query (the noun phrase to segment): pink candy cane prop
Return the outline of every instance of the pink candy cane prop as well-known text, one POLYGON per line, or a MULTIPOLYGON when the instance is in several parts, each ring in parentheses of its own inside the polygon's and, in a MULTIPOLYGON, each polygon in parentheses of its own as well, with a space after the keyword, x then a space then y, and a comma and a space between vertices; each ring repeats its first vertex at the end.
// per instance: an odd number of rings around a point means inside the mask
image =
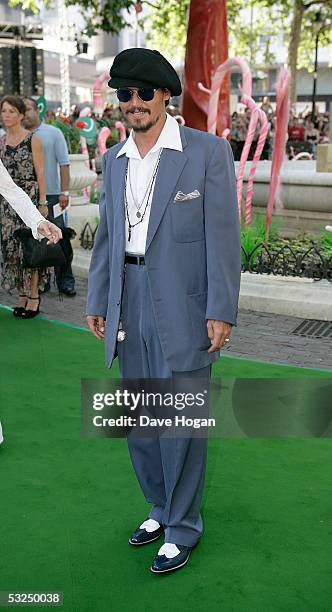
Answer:
POLYGON ((121 121, 116 121, 115 126, 115 128, 119 130, 120 136, 120 141, 122 141, 126 140, 127 136, 126 133, 126 129, 124 125, 121 121))
POLYGON ((100 155, 103 155, 106 151, 107 150, 106 143, 108 137, 111 132, 109 128, 105 126, 106 127, 102 127, 98 135, 98 139, 97 139, 100 155))
MULTIPOLYGON (((224 79, 231 69, 235 66, 240 67, 242 74, 242 85, 240 88, 241 98, 241 102, 250 108, 252 112, 245 144, 242 153, 238 171, 237 182, 237 192, 239 215, 241 220, 241 214, 242 192, 244 171, 259 118, 261 122, 259 138, 250 170, 247 189, 245 220, 246 225, 251 222, 251 215, 253 191, 253 180, 257 165, 267 136, 268 128, 268 123, 265 113, 259 108, 251 97, 252 85, 252 80, 250 68, 240 57, 234 57, 227 60, 217 68, 212 78, 211 90, 207 90, 200 82, 198 86, 201 91, 204 91, 210 95, 208 111, 208 129, 209 133, 216 134, 218 114, 218 106, 221 87, 224 79)), ((228 137, 229 131, 225 130, 222 136, 228 137)))
MULTIPOLYGON (((80 137, 81 151, 82 153, 87 155, 88 157, 88 158, 85 162, 85 164, 89 169, 89 155, 87 145, 86 139, 85 137, 81 135, 80 137)), ((85 187, 82 191, 83 191, 83 195, 88 198, 89 202, 90 194, 90 189, 89 187, 85 187)))
POLYGON ((272 158, 270 185, 267 208, 265 241, 267 242, 274 203, 276 201, 280 184, 280 178, 281 168, 285 154, 285 145, 287 137, 290 103, 290 82, 291 78, 289 69, 281 68, 279 74, 276 89, 276 129, 275 140, 272 158))
POLYGON ((227 60, 217 68, 212 78, 211 90, 206 89, 200 82, 198 85, 199 89, 210 94, 208 110, 208 132, 216 135, 218 112, 218 105, 221 87, 224 79, 233 67, 235 66, 239 67, 242 73, 242 85, 241 89, 245 95, 251 96, 252 88, 252 80, 250 68, 240 57, 235 57, 227 59, 227 60))
MULTIPOLYGON (((98 180, 97 177, 92 186, 93 192, 93 197, 94 203, 96 203, 98 199, 98 191, 97 184, 98 180)), ((96 165, 94 157, 91 161, 91 166, 93 171, 96 173, 96 165)))
POLYGON ((313 159, 313 155, 308 152, 302 151, 293 157, 291 161, 295 161, 303 159, 306 160, 311 160, 313 159))
MULTIPOLYGON (((254 137, 258 121, 259 119, 261 124, 258 141, 256 147, 254 156, 250 167, 247 185, 245 212, 245 224, 249 225, 251 221, 254 176, 256 171, 257 165, 262 153, 268 132, 268 121, 265 112, 256 105, 252 98, 243 94, 241 100, 244 103, 250 108, 252 112, 249 125, 248 134, 246 139, 244 149, 247 145, 247 140, 250 139, 250 143, 245 156, 242 151, 239 170, 242 170, 242 180, 246 161, 248 157, 252 141, 254 137), (253 118, 253 126, 251 126, 252 120, 253 118), (241 159, 243 155, 244 160, 241 159)), ((241 184, 240 202, 242 198, 242 181, 241 184)))
POLYGON ((104 104, 103 99, 101 93, 101 89, 104 82, 109 79, 109 73, 105 71, 105 72, 100 75, 96 80, 94 84, 93 91, 93 103, 94 109, 96 113, 102 113, 104 104))
POLYGON ((84 107, 80 112, 79 116, 82 117, 90 117, 92 113, 92 112, 91 108, 87 106, 88 107, 84 107))

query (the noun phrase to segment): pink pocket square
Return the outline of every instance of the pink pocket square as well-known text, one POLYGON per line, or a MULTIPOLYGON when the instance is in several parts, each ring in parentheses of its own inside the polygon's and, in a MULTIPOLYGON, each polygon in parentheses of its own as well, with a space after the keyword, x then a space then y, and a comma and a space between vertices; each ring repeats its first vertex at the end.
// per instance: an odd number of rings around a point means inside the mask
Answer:
POLYGON ((189 200, 194 199, 200 196, 201 195, 199 191, 197 189, 187 194, 183 193, 182 191, 178 191, 174 199, 174 202, 179 201, 189 200))

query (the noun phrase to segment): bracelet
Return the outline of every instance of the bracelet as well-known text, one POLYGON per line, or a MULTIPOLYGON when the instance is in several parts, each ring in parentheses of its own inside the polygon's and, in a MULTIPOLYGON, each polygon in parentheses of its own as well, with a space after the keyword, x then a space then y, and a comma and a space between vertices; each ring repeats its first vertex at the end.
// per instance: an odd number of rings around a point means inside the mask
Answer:
POLYGON ((48 204, 47 200, 43 200, 45 201, 40 201, 38 205, 38 207, 40 207, 47 206, 48 204))

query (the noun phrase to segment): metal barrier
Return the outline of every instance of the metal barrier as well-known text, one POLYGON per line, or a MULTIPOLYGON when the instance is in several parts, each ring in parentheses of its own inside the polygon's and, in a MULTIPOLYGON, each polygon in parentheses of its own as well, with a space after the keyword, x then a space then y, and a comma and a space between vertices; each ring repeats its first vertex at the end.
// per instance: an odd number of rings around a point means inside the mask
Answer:
MULTIPOLYGON (((241 246, 242 256, 242 272, 248 271, 251 273, 273 275, 293 276, 311 278, 317 281, 324 279, 332 282, 332 256, 327 256, 320 251, 318 246, 313 243, 307 250, 294 249, 289 245, 285 245, 278 247, 272 244, 269 248, 265 248, 264 243, 259 243, 249 253, 241 246)), ((81 247, 87 250, 92 250, 98 225, 93 231, 89 223, 86 223, 81 233, 80 239, 81 247)))
POLYGON ((242 256, 242 271, 248 271, 252 273, 302 277, 311 278, 316 281, 324 279, 332 281, 332 255, 328 256, 320 251, 318 246, 313 243, 307 250, 294 249, 289 245, 284 245, 281 247, 271 245, 270 248, 265 248, 264 243, 260 243, 249 253, 241 246, 242 256))

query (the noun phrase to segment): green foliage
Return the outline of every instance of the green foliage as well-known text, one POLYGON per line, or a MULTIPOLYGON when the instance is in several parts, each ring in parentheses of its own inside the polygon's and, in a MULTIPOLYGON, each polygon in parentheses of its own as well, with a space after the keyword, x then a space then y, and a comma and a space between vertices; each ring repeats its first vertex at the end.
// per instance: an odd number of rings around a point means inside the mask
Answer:
MULTIPOLYGON (((332 258, 332 234, 322 228, 321 234, 317 235, 307 231, 300 231, 295 237, 291 238, 283 236, 280 228, 281 222, 279 218, 272 218, 270 227, 268 243, 267 244, 268 254, 264 252, 265 228, 265 215, 261 214, 254 215, 250 226, 243 225, 241 229, 241 245, 246 253, 242 252, 242 263, 248 266, 247 257, 249 261, 249 268, 253 271, 258 270, 258 256, 261 254, 269 267, 268 261, 278 256, 278 260, 274 268, 274 273, 284 274, 284 265, 288 263, 293 264, 297 258, 305 257, 302 266, 302 273, 305 268, 313 267, 319 275, 319 271, 322 266, 320 257, 313 248, 314 246, 322 257, 326 259, 332 258), (280 250, 282 250, 282 256, 280 256, 280 250)), ((306 272, 304 276, 309 275, 306 272)))
POLYGON ((319 242, 321 247, 327 255, 332 257, 332 233, 325 230, 321 236, 319 242))
POLYGON ((313 23, 315 19, 315 14, 319 8, 320 9, 323 26, 319 36, 319 47, 326 47, 332 43, 332 1, 328 6, 323 5, 314 7, 310 10, 306 11, 302 25, 302 32, 301 41, 299 47, 298 63, 297 65, 298 69, 305 68, 310 72, 313 72, 314 68, 315 36, 313 33, 313 23))
MULTIPOLYGON (((22 5, 22 10, 30 10, 37 15, 39 11, 38 2, 34 0, 9 0, 8 4, 9 4, 10 7, 15 7, 19 5, 22 5)), ((45 6, 49 5, 50 1, 51 0, 45 0, 44 5, 45 3, 45 6)))
MULTIPOLYGON (((250 254, 250 265, 254 260, 258 254, 264 250, 265 230, 266 219, 264 215, 257 213, 252 218, 252 223, 248 226, 243 223, 241 230, 241 244, 248 255, 250 254)), ((272 218, 269 231, 269 237, 268 244, 278 236, 279 220, 275 218, 272 218)), ((245 257, 243 252, 242 255, 242 259, 244 262, 245 257)))
MULTIPOLYGON (((313 24, 315 20, 315 16, 318 11, 321 13, 322 29, 319 39, 319 46, 322 47, 328 46, 332 41, 332 0, 318 0, 314 2, 309 0, 302 0, 302 4, 307 7, 304 12, 301 30, 301 36, 298 51, 298 56, 297 69, 306 68, 310 73, 314 70, 314 64, 315 36, 313 32, 313 24)), ((266 10, 273 15, 278 25, 279 31, 283 31, 284 42, 285 46, 288 46, 290 38, 290 27, 294 9, 294 0, 259 0, 255 1, 255 6, 258 5, 264 10, 266 10)))
POLYGON ((187 17, 190 0, 157 0, 156 7, 150 11, 148 16, 143 23, 143 27, 147 35, 147 40, 152 48, 156 48, 169 57, 177 57, 183 59, 185 52, 187 21, 187 17))
POLYGON ((101 30, 105 32, 115 34, 119 33, 122 29, 128 25, 128 22, 123 15, 123 10, 127 11, 128 15, 130 11, 136 4, 135 0, 68 0, 65 4, 79 6, 86 23, 85 34, 90 37, 96 35, 101 30))
POLYGON ((65 138, 67 145, 69 154, 77 154, 81 153, 80 134, 80 130, 75 126, 65 121, 64 122, 57 118, 56 120, 51 122, 51 124, 61 130, 65 138))
MULTIPOLYGON (((270 45, 282 30, 286 46, 289 42, 290 27, 294 8, 294 0, 228 0, 227 5, 230 55, 240 55, 250 64, 251 68, 263 70, 273 62, 274 58, 270 45), (244 23, 242 10, 252 8, 252 22, 244 23)), ((148 42, 151 47, 156 47, 168 56, 183 58, 185 50, 187 17, 190 0, 142 0, 143 11, 139 14, 140 27, 146 32, 148 42)), ((99 30, 114 34, 119 33, 129 22, 126 17, 135 8, 136 0, 67 0, 67 5, 75 5, 80 7, 86 26, 85 33, 89 36, 94 36, 99 30)), ((319 0, 315 3, 302 0, 308 7, 304 12, 298 58, 298 68, 313 70, 313 62, 315 39, 313 32, 313 24, 316 12, 320 11, 324 26, 320 35, 319 43, 321 47, 332 43, 332 0, 319 0)), ((9 6, 21 5, 23 9, 28 9, 38 12, 38 0, 9 0, 9 6)), ((44 5, 49 5, 51 0, 45 0, 44 5)))
POLYGON ((110 148, 120 142, 120 133, 118 129, 116 128, 111 128, 110 131, 110 133, 106 140, 106 147, 109 148, 110 148))

